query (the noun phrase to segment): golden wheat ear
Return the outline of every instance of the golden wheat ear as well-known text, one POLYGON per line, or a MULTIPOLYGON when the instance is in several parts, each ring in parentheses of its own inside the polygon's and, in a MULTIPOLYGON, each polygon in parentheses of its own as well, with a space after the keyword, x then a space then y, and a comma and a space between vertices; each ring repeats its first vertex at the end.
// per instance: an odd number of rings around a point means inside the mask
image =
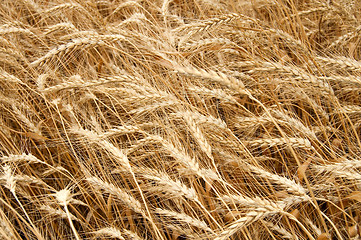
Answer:
POLYGON ((0 239, 73 239, 170 240, 201 239, 231 240, 324 239, 360 239, 361 201, 361 97, 361 2, 354 0, 293 0, 186 0, 2 0, 0 6, 0 239))

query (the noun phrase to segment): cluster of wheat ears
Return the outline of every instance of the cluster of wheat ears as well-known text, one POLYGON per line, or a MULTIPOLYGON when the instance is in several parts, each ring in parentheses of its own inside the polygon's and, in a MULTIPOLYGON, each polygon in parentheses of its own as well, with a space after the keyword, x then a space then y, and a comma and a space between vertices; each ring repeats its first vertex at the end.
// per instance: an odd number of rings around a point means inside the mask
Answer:
POLYGON ((361 205, 361 61, 361 3, 356 0, 141 0, 3 0, 0 4, 0 239, 125 239, 180 239, 209 239, 213 240, 240 239, 360 239, 361 205))

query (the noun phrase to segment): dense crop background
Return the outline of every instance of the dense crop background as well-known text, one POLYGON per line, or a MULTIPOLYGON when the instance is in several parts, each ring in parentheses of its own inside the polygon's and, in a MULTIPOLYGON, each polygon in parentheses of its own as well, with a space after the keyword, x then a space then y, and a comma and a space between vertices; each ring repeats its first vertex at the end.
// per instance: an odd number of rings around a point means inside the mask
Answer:
POLYGON ((0 5, 0 239, 175 239, 233 239, 360 239, 361 203, 361 97, 361 2, 349 0, 128 0, 59 1, 55 0, 1 0, 0 5))

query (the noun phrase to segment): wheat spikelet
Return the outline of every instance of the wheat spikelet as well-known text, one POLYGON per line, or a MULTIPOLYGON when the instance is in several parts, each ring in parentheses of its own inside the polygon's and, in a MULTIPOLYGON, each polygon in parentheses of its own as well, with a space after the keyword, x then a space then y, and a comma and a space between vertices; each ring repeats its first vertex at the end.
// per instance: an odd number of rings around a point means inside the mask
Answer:
MULTIPOLYGON (((50 215, 51 215, 51 217, 61 218, 64 219, 68 219, 68 215, 63 210, 57 209, 54 208, 48 205, 41 205, 40 207, 39 205, 39 210, 43 211, 50 215)), ((77 218, 72 214, 70 214, 70 217, 72 221, 81 221, 77 218)))
POLYGON ((356 71, 360 72, 361 70, 361 63, 357 61, 350 58, 341 57, 337 58, 324 57, 318 56, 317 59, 319 62, 321 64, 331 69, 335 69, 338 71, 342 70, 343 71, 348 72, 352 71, 356 71))
POLYGON ((195 159, 191 157, 187 154, 181 149, 179 149, 171 143, 167 141, 159 136, 152 136, 156 141, 160 142, 165 149, 178 161, 186 167, 185 171, 186 170, 190 170, 193 173, 202 177, 204 177, 203 173, 202 173, 198 163, 195 159))
POLYGON ((205 152, 210 159, 213 159, 212 153, 212 149, 211 147, 204 136, 202 132, 198 127, 193 119, 193 115, 192 112, 188 111, 187 111, 179 113, 183 116, 183 117, 194 137, 199 144, 200 148, 205 152))
POLYGON ((60 4, 46 10, 42 12, 42 15, 46 15, 45 16, 53 14, 57 12, 59 12, 65 10, 69 10, 73 9, 84 10, 82 6, 80 4, 74 3, 63 3, 65 4, 60 4))
POLYGON ((245 215, 245 216, 238 219, 228 226, 224 231, 219 233, 214 239, 217 240, 222 240, 229 239, 232 235, 236 233, 243 228, 252 223, 273 213, 274 212, 262 211, 261 209, 258 211, 252 211, 246 214, 245 215))
POLYGON ((32 38, 36 38, 36 35, 28 29, 26 29, 18 27, 13 26, 3 25, 4 26, 0 26, 0 35, 5 35, 14 33, 23 34, 28 36, 32 38))
POLYGON ((0 236, 2 236, 4 240, 5 239, 16 239, 15 235, 14 234, 12 229, 11 228, 11 224, 5 215, 3 211, 1 211, 1 215, 0 228, 0 236))
POLYGON ((272 119, 266 116, 264 117, 238 117, 238 118, 234 120, 234 127, 241 129, 248 129, 252 126, 263 125, 273 124, 272 119))
POLYGON ((28 129, 37 134, 40 136, 42 136, 41 130, 40 130, 38 126, 37 126, 22 112, 18 109, 16 105, 14 105, 12 106, 13 110, 19 119, 20 120, 28 127, 28 129))
POLYGON ((15 190, 16 184, 12 171, 11 167, 9 165, 5 165, 1 168, 3 169, 3 173, 1 177, 1 179, 5 180, 4 186, 10 190, 12 192, 16 191, 15 190))
POLYGON ((186 174, 190 173, 196 175, 197 175, 202 178, 206 179, 211 178, 209 179, 217 180, 218 178, 217 174, 211 170, 209 169, 201 168, 198 163, 196 159, 189 156, 181 149, 176 148, 173 144, 164 140, 161 140, 162 144, 165 149, 182 165, 185 167, 179 169, 186 174))
POLYGON ((153 104, 145 106, 146 107, 140 107, 132 110, 128 112, 129 114, 140 115, 153 112, 159 110, 157 109, 161 109, 169 107, 169 108, 176 107, 179 105, 179 102, 174 100, 169 100, 167 101, 157 102, 153 104))
POLYGON ((270 29, 266 29, 266 32, 281 38, 287 42, 290 45, 296 49, 299 49, 302 53, 309 54, 309 51, 306 45, 300 41, 301 40, 296 39, 289 34, 279 29, 274 29, 268 28, 270 29))
POLYGON ((204 87, 200 87, 192 86, 194 87, 189 87, 188 90, 193 93, 196 93, 202 95, 211 97, 215 97, 222 101, 223 102, 227 103, 236 104, 238 103, 236 99, 232 96, 226 93, 224 90, 220 89, 209 89, 204 87))
POLYGON ((258 71, 270 71, 277 70, 292 74, 296 76, 299 76, 300 78, 299 80, 304 83, 308 83, 313 85, 319 88, 326 94, 329 94, 334 95, 333 90, 329 84, 321 79, 318 78, 310 74, 309 74, 302 70, 296 67, 292 66, 285 66, 278 63, 272 63, 263 63, 263 67, 254 69, 247 72, 251 74, 258 71))
POLYGON ((356 76, 349 77, 347 76, 342 76, 334 75, 331 77, 320 77, 320 79, 323 79, 332 83, 342 84, 343 85, 348 86, 353 85, 360 86, 361 81, 360 77, 356 76))
POLYGON ((303 124, 302 122, 295 118, 291 117, 288 115, 280 111, 276 110, 270 110, 271 114, 279 118, 280 118, 291 127, 297 129, 300 133, 304 134, 311 139, 316 140, 317 138, 314 132, 303 124))
POLYGON ((219 17, 207 20, 202 23, 195 23, 182 26, 173 30, 175 32, 189 31, 187 33, 188 37, 201 32, 207 31, 218 26, 226 24, 233 21, 237 19, 244 18, 244 16, 239 16, 241 15, 234 13, 230 13, 232 14, 226 14, 219 17))
POLYGON ((160 188, 161 189, 171 196, 178 198, 183 197, 196 202, 200 202, 197 195, 195 189, 191 188, 188 187, 177 180, 173 180, 170 176, 165 173, 160 172, 152 169, 153 170, 145 169, 137 169, 137 172, 144 178, 151 181, 154 181, 159 185, 155 187, 154 188, 150 187, 147 188, 148 191, 154 191, 156 194, 160 188))
POLYGON ((262 221, 263 224, 271 230, 276 232, 280 234, 282 237, 282 239, 299 239, 293 234, 292 234, 286 230, 286 229, 274 224, 271 222, 266 221, 262 221))
POLYGON ((308 139, 300 138, 273 138, 269 139, 263 139, 255 140, 247 142, 248 147, 272 147, 286 145, 290 144, 291 147, 296 148, 302 148, 306 150, 312 150, 313 148, 311 144, 308 139))
POLYGON ((63 206, 68 219, 72 230, 77 240, 80 240, 79 234, 78 233, 74 226, 72 218, 67 206, 70 202, 72 198, 72 194, 71 194, 70 190, 66 189, 62 189, 62 190, 56 192, 55 195, 56 198, 60 205, 63 206))
POLYGON ((78 31, 78 29, 70 22, 62 22, 64 23, 59 23, 51 26, 47 28, 44 34, 44 35, 48 35, 54 33, 54 32, 63 31, 78 31))
POLYGON ((66 54, 78 48, 87 48, 94 47, 100 45, 105 45, 107 40, 108 41, 112 42, 117 41, 122 41, 126 40, 126 37, 122 35, 118 34, 119 35, 96 35, 88 37, 80 38, 73 39, 72 41, 62 45, 57 46, 57 47, 50 50, 47 54, 32 62, 31 65, 33 67, 41 66, 43 64, 47 61, 53 58, 58 56, 58 57, 63 54, 66 54))
POLYGON ((354 38, 358 35, 359 35, 360 31, 361 31, 361 27, 359 26, 353 31, 345 34, 339 37, 334 41, 330 44, 329 48, 340 48, 338 47, 346 45, 347 42, 354 38))
POLYGON ((86 179, 91 185, 98 189, 101 189, 105 191, 109 194, 111 194, 115 196, 129 208, 138 213, 144 216, 145 216, 145 214, 142 207, 142 204, 136 199, 128 193, 122 189, 110 183, 108 183, 96 177, 92 177, 86 179))
POLYGON ((37 185, 38 185, 45 188, 49 188, 47 184, 40 179, 36 177, 26 175, 22 174, 23 175, 16 175, 12 176, 13 180, 14 181, 19 184, 28 185, 32 184, 37 185))
POLYGON ((324 166, 320 165, 314 165, 313 164, 312 169, 317 172, 317 174, 325 173, 325 172, 333 176, 347 179, 352 180, 359 182, 361 181, 361 174, 353 169, 347 168, 347 164, 346 166, 344 166, 341 164, 337 164, 333 165, 324 166))
POLYGON ((107 84, 116 83, 120 83, 137 79, 133 77, 125 74, 123 75, 117 76, 103 77, 101 78, 88 81, 85 82, 80 76, 76 75, 69 78, 68 81, 64 82, 64 83, 53 86, 46 88, 45 88, 41 91, 45 93, 50 93, 59 91, 64 90, 78 88, 88 88, 107 84))
POLYGON ((189 51, 192 50, 210 47, 212 50, 215 46, 219 46, 222 48, 228 45, 233 46, 235 46, 235 44, 231 41, 229 39, 223 38, 216 38, 212 39, 204 39, 194 43, 189 43, 185 44, 184 48, 189 51))
POLYGON ((142 7, 138 2, 140 1, 138 0, 128 0, 124 2, 123 2, 116 7, 112 12, 112 13, 107 16, 107 18, 109 18, 121 10, 127 7, 142 7))
POLYGON ((137 94, 134 96, 129 97, 122 100, 120 103, 125 105, 127 104, 131 104, 132 107, 138 107, 138 105, 143 106, 148 104, 151 102, 161 102, 165 100, 169 100, 171 99, 175 101, 178 101, 172 96, 170 96, 166 94, 161 94, 155 93, 157 94, 147 94, 143 95, 137 94))
POLYGON ((106 139, 111 137, 115 137, 121 135, 131 134, 133 133, 142 132, 142 131, 141 127, 151 125, 149 124, 143 124, 139 126, 127 125, 117 126, 107 131, 99 136, 102 139, 106 139))
POLYGON ((225 202, 229 204, 237 204, 241 205, 246 208, 251 208, 251 209, 259 207, 261 207, 267 210, 277 212, 282 211, 283 208, 281 204, 278 204, 271 201, 270 200, 262 199, 258 197, 253 198, 245 196, 237 195, 226 195, 221 197, 221 199, 225 202))
POLYGON ((261 177, 269 180, 272 182, 276 183, 276 184, 284 187, 285 189, 293 194, 303 197, 306 201, 310 199, 307 195, 307 191, 299 184, 285 177, 280 176, 267 171, 255 166, 249 165, 247 165, 246 168, 255 173, 261 177))
POLYGON ((177 221, 179 221, 198 228, 208 232, 214 232, 203 222, 198 220, 191 217, 190 216, 183 213, 180 213, 168 210, 156 208, 155 213, 156 213, 163 216, 175 219, 177 221))
POLYGON ((126 239, 122 236, 122 232, 116 228, 112 227, 107 227, 98 230, 92 233, 97 236, 110 236, 108 237, 124 240, 126 239))
POLYGON ((223 231, 218 234, 218 235, 214 238, 218 240, 223 239, 227 239, 241 229, 252 223, 265 217, 270 215, 277 214, 283 214, 285 205, 283 203, 277 204, 268 200, 257 198, 251 198, 243 196, 237 195, 232 195, 230 196, 223 196, 221 199, 230 204, 240 204, 246 208, 252 209, 242 217, 238 219, 232 223, 223 231))
POLYGON ((250 95, 250 94, 245 88, 244 90, 244 86, 242 82, 236 79, 227 77, 226 75, 220 72, 216 72, 212 70, 207 71, 203 69, 198 69, 194 67, 185 67, 175 66, 175 71, 176 71, 181 74, 197 77, 210 80, 219 84, 224 85, 232 89, 237 91, 242 94, 250 95))
POLYGON ((20 155, 16 155, 12 154, 8 156, 6 156, 0 157, 2 163, 14 163, 25 162, 29 164, 38 163, 44 163, 44 162, 40 160, 31 154, 26 154, 24 153, 20 155))
POLYGON ((342 111, 343 113, 350 114, 356 114, 361 112, 361 107, 356 105, 349 105, 345 106, 342 106, 341 112, 342 111))
POLYGON ((24 84, 20 79, 15 76, 10 74, 7 72, 2 70, 1 72, 0 70, 0 77, 1 77, 0 79, 5 82, 5 81, 8 82, 16 83, 20 84, 24 84))
MULTIPOLYGON (((209 126, 215 126, 218 128, 225 130, 227 130, 227 124, 221 119, 214 117, 211 115, 206 116, 196 111, 193 111, 192 113, 192 117, 195 122, 200 125, 209 126)), ((172 114, 172 116, 182 117, 182 114, 180 113, 174 113, 176 114, 172 114)))
MULTIPOLYGON (((72 39, 79 38, 92 38, 90 37, 96 38, 100 36, 100 34, 96 31, 91 30, 89 31, 76 31, 63 36, 59 39, 62 41, 71 41, 72 39)), ((103 44, 102 42, 101 44, 103 44)))
POLYGON ((108 141, 106 140, 102 140, 102 136, 100 136, 94 132, 92 131, 87 130, 74 126, 71 130, 71 132, 84 136, 89 141, 94 144, 96 144, 108 151, 111 154, 117 159, 118 159, 120 164, 126 169, 130 170, 131 168, 129 161, 129 160, 125 154, 118 148, 108 141))

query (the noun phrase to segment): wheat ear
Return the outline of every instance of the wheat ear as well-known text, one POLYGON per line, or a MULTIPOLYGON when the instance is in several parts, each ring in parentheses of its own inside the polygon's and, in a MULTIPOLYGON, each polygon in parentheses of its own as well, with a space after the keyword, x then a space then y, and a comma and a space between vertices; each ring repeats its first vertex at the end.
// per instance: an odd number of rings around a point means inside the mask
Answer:
POLYGON ((180 213, 168 210, 157 208, 154 212, 157 214, 167 217, 175 219, 177 221, 179 221, 190 225, 191 226, 196 227, 203 230, 207 232, 213 232, 212 229, 209 228, 206 223, 197 219, 195 219, 184 213, 180 213))
POLYGON ((72 195, 69 189, 64 189, 55 193, 55 196, 60 205, 64 207, 65 212, 69 221, 69 223, 74 234, 76 239, 79 240, 81 239, 73 223, 72 216, 69 211, 67 207, 72 198, 72 195))
POLYGON ((118 198, 123 204, 131 209, 135 212, 140 214, 148 220, 148 216, 144 213, 142 205, 140 202, 124 190, 118 187, 113 184, 106 182, 97 177, 90 177, 86 179, 88 183, 95 187, 97 189, 102 189, 108 193, 118 198))
POLYGON ((55 57, 58 57, 64 54, 66 54, 80 47, 85 48, 94 47, 100 45, 105 45, 107 41, 111 42, 118 41, 125 41, 126 37, 122 35, 118 34, 116 35, 100 35, 81 38, 73 39, 72 41, 62 45, 56 47, 51 50, 45 55, 39 58, 31 63, 30 66, 34 67, 41 66, 47 61, 55 57))

